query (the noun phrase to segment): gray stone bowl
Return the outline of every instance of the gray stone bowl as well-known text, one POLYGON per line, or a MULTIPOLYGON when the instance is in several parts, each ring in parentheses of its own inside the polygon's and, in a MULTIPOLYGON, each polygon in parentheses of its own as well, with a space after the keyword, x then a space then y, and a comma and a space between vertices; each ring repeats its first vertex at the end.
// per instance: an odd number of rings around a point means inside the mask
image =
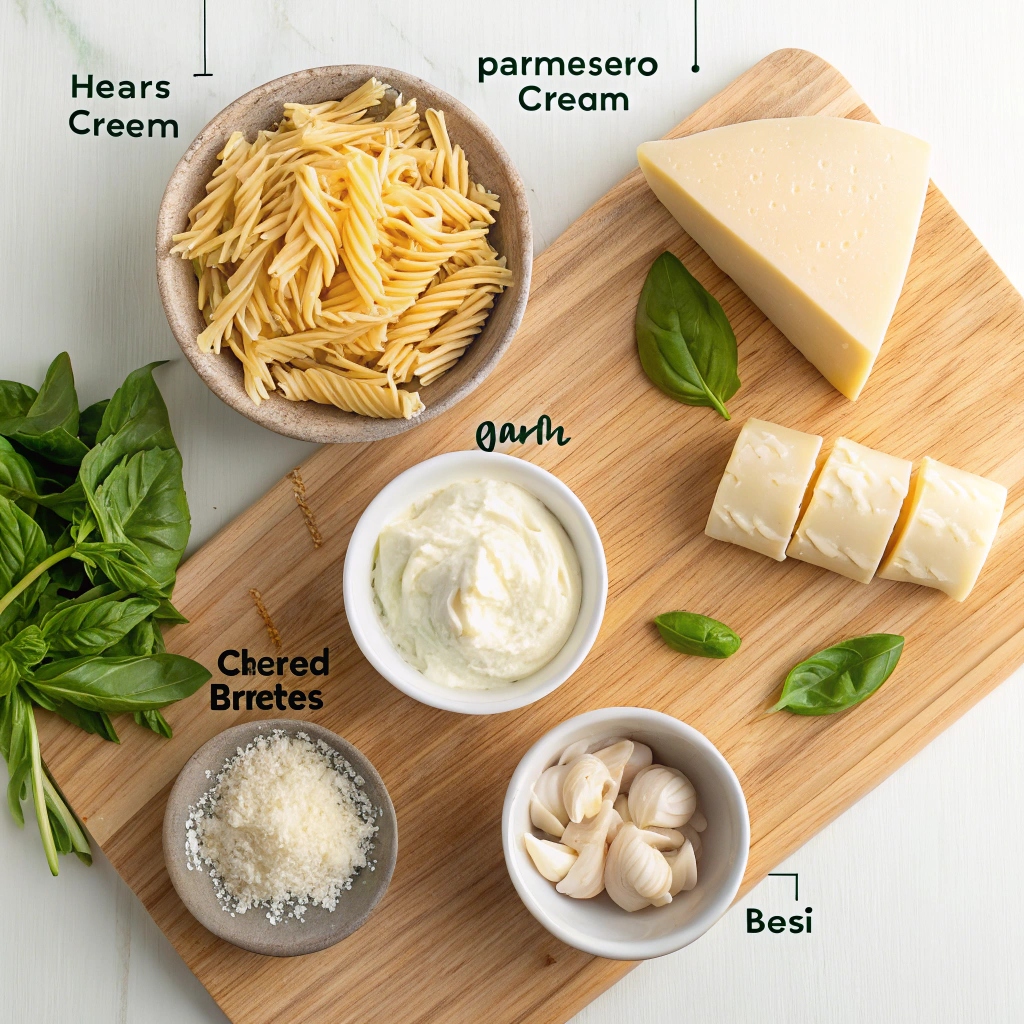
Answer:
MULTIPOLYGON (((159 292, 170 327, 184 354, 213 392, 238 412, 276 432, 312 442, 360 442, 390 437, 444 412, 474 389, 493 369, 515 334, 524 312, 529 291, 533 247, 529 209, 525 187, 510 158, 490 129, 459 100, 425 81, 394 69, 367 65, 342 65, 309 69, 279 78, 248 92, 214 117, 193 141, 174 170, 165 191, 157 218, 156 257, 159 292), (316 103, 344 96, 372 76, 409 98, 416 97, 419 111, 432 107, 444 110, 450 137, 466 151, 473 178, 500 195, 501 207, 489 236, 493 246, 505 256, 515 283, 497 298, 486 324, 459 362, 434 383, 419 389, 427 409, 413 419, 384 420, 365 417, 311 402, 290 402, 274 394, 257 407, 244 392, 242 367, 227 348, 219 355, 200 351, 195 341, 206 325, 197 306, 197 283, 190 262, 169 254, 173 235, 186 229, 188 212, 205 194, 205 187, 217 163, 216 156, 232 132, 241 129, 252 142, 258 130, 272 127, 281 119, 284 102, 316 103)), ((388 92, 392 107, 397 93, 388 92)))
POLYGON ((398 840, 397 821, 392 801, 377 771, 359 750, 326 728, 309 722, 282 719, 243 723, 218 734, 200 748, 183 767, 171 791, 163 821, 163 852, 170 880, 180 898, 199 923, 221 939, 255 953, 283 957, 316 952, 340 942, 364 924, 386 892, 396 863, 398 840), (268 735, 277 728, 291 734, 306 733, 313 742, 322 740, 348 761, 364 781, 362 788, 378 812, 374 818, 378 829, 369 858, 374 869, 364 868, 355 875, 351 889, 342 893, 333 912, 309 905, 303 921, 287 918, 275 925, 268 922, 263 909, 255 908, 234 917, 220 905, 208 873, 189 869, 186 856, 186 824, 190 809, 215 783, 205 772, 216 775, 227 760, 261 733, 268 735))

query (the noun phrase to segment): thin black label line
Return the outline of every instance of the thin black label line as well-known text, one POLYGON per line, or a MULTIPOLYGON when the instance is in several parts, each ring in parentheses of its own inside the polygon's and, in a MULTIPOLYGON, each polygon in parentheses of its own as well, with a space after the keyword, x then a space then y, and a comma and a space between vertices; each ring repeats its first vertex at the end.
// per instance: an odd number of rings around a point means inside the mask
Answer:
POLYGON ((212 77, 212 73, 209 73, 207 67, 207 7, 206 0, 203 0, 202 11, 203 59, 203 72, 199 73, 194 73, 193 77, 212 77))
POLYGON ((698 0, 694 0, 693 9, 694 46, 694 51, 693 64, 691 69, 693 73, 697 73, 700 69, 698 61, 698 0))
POLYGON ((795 901, 799 901, 799 890, 798 873, 769 873, 768 877, 792 877, 794 880, 795 895, 794 896, 795 901))

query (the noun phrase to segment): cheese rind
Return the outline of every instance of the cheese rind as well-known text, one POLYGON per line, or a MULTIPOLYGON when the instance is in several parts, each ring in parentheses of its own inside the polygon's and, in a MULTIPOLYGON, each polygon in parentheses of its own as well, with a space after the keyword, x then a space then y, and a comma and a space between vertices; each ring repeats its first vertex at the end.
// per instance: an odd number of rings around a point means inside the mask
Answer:
POLYGON ((801 503, 814 469, 823 438, 764 421, 750 418, 742 428, 717 491, 705 532, 710 537, 738 545, 782 561, 799 514, 801 503))
POLYGON ((720 127, 679 139, 650 142, 638 147, 638 161, 653 191, 680 224, 818 370, 845 396, 856 399, 868 378, 896 306, 910 260, 927 190, 929 146, 919 139, 873 123, 817 116, 752 121, 720 127))
POLYGON ((815 483, 811 498, 787 550, 788 555, 865 583, 870 582, 886 548, 908 491, 912 468, 911 462, 879 452, 845 438, 838 438, 815 483))
POLYGON ((941 590, 958 601, 963 601, 971 592, 995 538, 1006 500, 1007 489, 996 482, 946 465, 926 456, 913 476, 911 491, 878 574, 880 578, 910 582, 941 590))

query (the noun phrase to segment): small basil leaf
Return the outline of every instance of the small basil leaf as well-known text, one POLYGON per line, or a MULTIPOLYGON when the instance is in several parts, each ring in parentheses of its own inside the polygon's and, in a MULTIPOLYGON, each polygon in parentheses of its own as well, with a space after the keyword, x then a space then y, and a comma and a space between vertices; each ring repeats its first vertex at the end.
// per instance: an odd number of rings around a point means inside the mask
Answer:
POLYGON ((146 619, 135 626, 117 643, 106 651, 107 656, 151 655, 163 653, 165 649, 162 633, 153 619, 146 619))
POLYGON ((156 597, 163 596, 159 584, 147 570, 144 557, 131 542, 120 543, 86 542, 77 544, 72 557, 83 561, 90 572, 90 577, 95 583, 96 573, 100 573, 119 588, 132 593, 156 597))
POLYGON ((63 519, 71 521, 76 510, 85 508, 86 501, 84 491, 80 482, 76 481, 63 490, 51 493, 38 494, 32 495, 32 500, 50 510, 63 519))
POLYGON ((169 653, 137 657, 115 657, 95 656, 50 662, 32 672, 31 682, 43 694, 57 701, 66 701, 86 710, 102 711, 110 714, 158 709, 189 696, 210 679, 211 673, 197 663, 181 656, 169 653))
POLYGON ((150 448, 174 449, 175 445, 165 403, 152 375, 153 369, 162 363, 154 362, 131 373, 109 401, 96 436, 96 445, 82 462, 81 477, 87 493, 91 493, 105 478, 110 469, 125 457, 150 448))
POLYGON ((89 602, 67 602, 46 614, 40 624, 42 634, 53 652, 71 652, 82 655, 98 654, 111 647, 123 638, 128 632, 154 612, 160 603, 155 599, 132 597, 122 599, 108 595, 89 602))
POLYGON ((153 711, 137 712, 133 715, 135 722, 139 725, 149 729, 158 735, 168 739, 172 737, 173 733, 171 727, 159 710, 153 711))
POLYGON ((69 355, 65 352, 57 356, 48 369, 42 387, 12 435, 20 444, 60 465, 78 466, 90 449, 78 437, 79 409, 69 355))
MULTIPOLYGON (((35 521, 7 498, 0 496, 0 595, 6 594, 31 570, 47 557, 47 545, 42 531, 35 521)), ((15 621, 26 618, 49 582, 48 575, 45 571, 0 614, 0 629, 8 628, 15 621)))
POLYGON ((13 638, 0 646, 0 696, 6 696, 16 687, 28 669, 38 664, 47 654, 48 645, 38 626, 31 625, 24 628, 13 638))
POLYGON ((654 621, 663 639, 671 648, 685 654, 718 659, 727 658, 738 650, 741 644, 741 638, 724 623, 700 614, 683 611, 674 611, 657 616, 654 621))
POLYGON ((92 405, 83 410, 80 417, 78 431, 80 439, 90 448, 96 445, 96 436, 102 424, 102 420, 110 400, 103 400, 92 405))
POLYGON ((38 500, 37 496, 40 486, 30 462, 16 451, 5 438, 0 437, 0 494, 15 502, 25 511, 31 515, 38 500))
POLYGON ((186 624, 190 621, 167 599, 162 599, 158 608, 153 614, 154 620, 164 623, 173 624, 186 624))
POLYGON ((175 571, 187 544, 190 531, 190 517, 182 480, 182 460, 177 450, 150 449, 138 453, 116 465, 95 492, 90 503, 104 541, 111 543, 131 542, 143 554, 140 562, 161 588, 169 593, 175 578, 175 571))
POLYGON ((659 389, 676 400, 689 405, 712 407, 729 420, 725 403, 741 387, 737 371, 737 348, 735 336, 721 305, 686 269, 674 254, 666 251, 655 260, 645 281, 637 307, 635 329, 640 360, 646 374, 659 389))
POLYGON ((904 646, 904 636, 880 633, 853 638, 823 650, 795 666, 787 675, 779 702, 770 710, 775 711, 783 709, 802 715, 822 715, 844 710, 862 701, 878 690, 896 668, 904 646))
POLYGON ((0 383, 0 435, 9 436, 16 431, 31 407, 37 396, 37 392, 31 387, 13 381, 3 380, 0 383))

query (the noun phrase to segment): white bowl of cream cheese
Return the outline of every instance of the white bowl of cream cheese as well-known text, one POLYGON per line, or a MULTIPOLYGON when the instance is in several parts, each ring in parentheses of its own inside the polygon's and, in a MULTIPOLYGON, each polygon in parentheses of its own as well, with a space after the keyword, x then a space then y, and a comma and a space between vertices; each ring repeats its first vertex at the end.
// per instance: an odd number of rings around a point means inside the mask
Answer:
POLYGON ((606 602, 607 572, 602 544, 594 523, 576 495, 552 474, 522 459, 476 450, 440 455, 406 470, 381 490, 361 516, 349 541, 344 570, 344 598, 347 618, 357 645, 376 670, 404 693, 431 706, 467 714, 497 713, 528 705, 556 689, 578 668, 596 639, 606 602))

